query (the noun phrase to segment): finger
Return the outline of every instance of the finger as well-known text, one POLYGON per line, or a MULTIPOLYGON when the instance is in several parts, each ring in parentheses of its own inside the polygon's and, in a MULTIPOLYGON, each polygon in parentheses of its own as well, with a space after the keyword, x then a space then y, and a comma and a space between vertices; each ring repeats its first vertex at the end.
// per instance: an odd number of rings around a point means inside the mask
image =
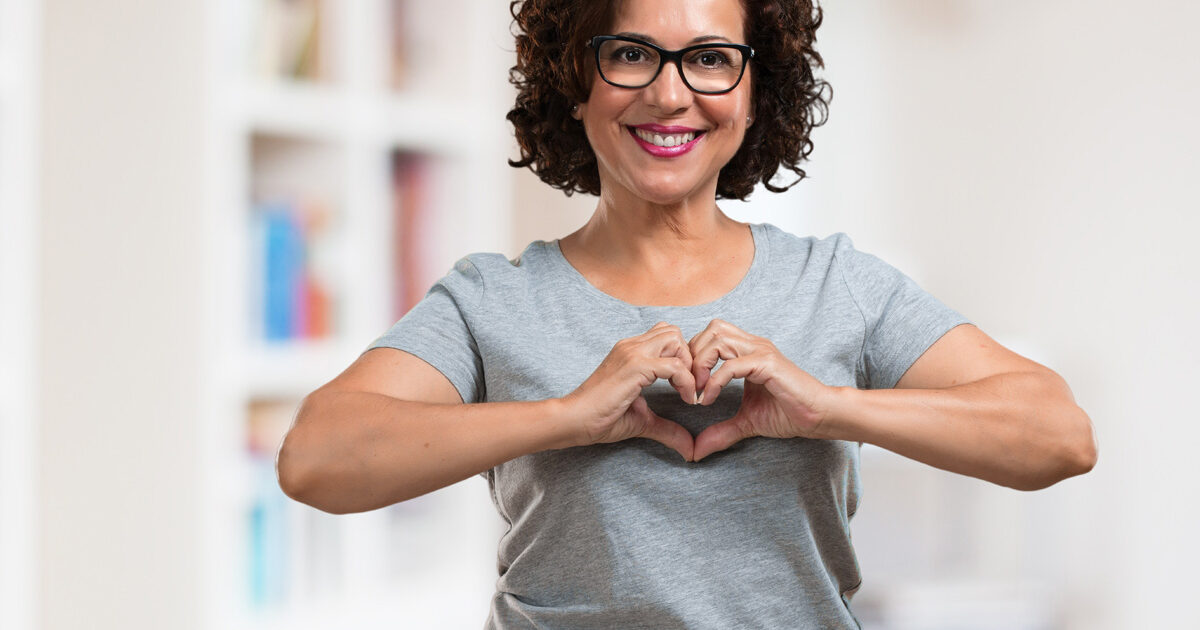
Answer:
POLYGON ((748 355, 741 357, 734 357, 725 360, 720 369, 713 373, 700 391, 700 404, 708 404, 714 402, 722 388, 735 378, 751 378, 752 382, 760 382, 755 373, 762 368, 758 355, 748 355))
POLYGON ((660 357, 660 359, 652 363, 651 368, 656 378, 666 378, 669 382, 680 394, 683 400, 689 404, 693 404, 697 390, 696 383, 686 360, 676 356, 660 357))
POLYGON ((704 378, 716 363, 716 358, 706 357, 701 361, 701 352, 711 345, 714 334, 713 330, 714 324, 717 320, 713 320, 707 327, 699 332, 689 340, 688 344, 693 358, 693 372, 697 377, 698 382, 701 387, 706 379, 704 378))
POLYGON ((668 325, 648 341, 653 349, 657 356, 678 358, 683 361, 684 367, 683 371, 676 371, 667 377, 672 385, 679 391, 682 399, 688 404, 695 404, 697 389, 696 379, 692 371, 693 359, 690 350, 677 326, 668 325))
POLYGON ((749 334, 734 325, 719 319, 713 319, 705 328, 692 337, 689 341, 689 345, 694 350, 703 345, 709 345, 717 338, 729 338, 748 337, 749 334))
POLYGON ((679 424, 655 414, 649 407, 644 397, 639 397, 634 403, 635 410, 646 418, 645 428, 640 436, 656 441, 678 452, 685 461, 691 461, 693 456, 693 439, 691 434, 686 428, 679 424))
POLYGON ((675 344, 670 347, 674 352, 672 356, 681 359, 684 363, 684 368, 672 376, 670 381, 680 394, 685 403, 694 404, 697 397, 697 383, 692 371, 693 360, 690 351, 680 335, 675 344))
POLYGON ((713 368, 719 360, 727 360, 753 352, 754 347, 753 340, 743 332, 719 320, 713 320, 710 326, 696 336, 689 344, 693 357, 692 370, 699 388, 705 388, 713 368))
MULTIPOLYGON (((703 345, 692 350, 693 355, 691 369, 693 376, 696 381, 698 390, 705 388, 717 361, 723 358, 727 360, 736 356, 731 350, 718 345, 703 345)), ((709 344, 718 343, 710 338, 709 344)))
POLYGON ((753 436, 753 430, 740 413, 728 419, 711 425, 703 430, 694 440, 693 461, 698 461, 712 453, 724 450, 744 439, 753 436))
POLYGON ((644 333, 643 336, 652 337, 665 330, 673 330, 681 332, 678 326, 664 321, 660 321, 653 326, 644 333))

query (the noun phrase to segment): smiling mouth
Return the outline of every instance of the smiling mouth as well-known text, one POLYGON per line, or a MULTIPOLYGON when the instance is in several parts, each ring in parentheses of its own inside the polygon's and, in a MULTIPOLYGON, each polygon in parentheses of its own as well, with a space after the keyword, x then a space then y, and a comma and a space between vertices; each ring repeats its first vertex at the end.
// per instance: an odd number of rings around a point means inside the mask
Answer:
POLYGON ((633 127, 628 127, 637 137, 646 142, 655 146, 668 148, 686 144, 705 133, 704 131, 694 131, 683 133, 664 134, 652 132, 644 129, 633 127))

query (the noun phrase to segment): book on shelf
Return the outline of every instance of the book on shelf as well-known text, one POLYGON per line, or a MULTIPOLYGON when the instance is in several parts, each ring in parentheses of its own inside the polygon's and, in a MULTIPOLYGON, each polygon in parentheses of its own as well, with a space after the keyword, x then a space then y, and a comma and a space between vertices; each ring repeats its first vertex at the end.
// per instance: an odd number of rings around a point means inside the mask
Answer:
POLYGON ((389 60, 390 72, 390 84, 393 89, 402 88, 405 84, 409 70, 408 47, 408 0, 389 0, 388 6, 389 14, 389 40, 390 56, 389 60))
POLYGON ((289 499, 279 486, 275 469, 276 453, 290 424, 292 416, 298 403, 286 400, 254 400, 248 406, 246 430, 246 452, 248 457, 250 498, 247 508, 246 554, 247 600, 252 609, 276 606, 286 602, 291 585, 292 561, 289 550, 293 533, 289 513, 289 499))
POLYGON ((398 153, 393 157, 392 168, 393 193, 392 197, 393 253, 393 320, 399 319, 424 297, 430 286, 426 265, 428 251, 424 244, 429 241, 428 190, 429 166, 427 158, 416 154, 398 153))
POLYGON ((465 69, 471 61, 467 52, 471 47, 462 42, 463 33, 469 25, 472 11, 479 10, 472 3, 432 2, 425 0, 388 0, 386 11, 387 44, 379 54, 386 57, 388 68, 383 79, 393 91, 426 95, 437 93, 450 94, 462 87, 463 76, 458 69, 465 69), (448 36, 447 21, 454 22, 456 36, 448 36))
POLYGON ((325 25, 324 12, 326 8, 324 0, 259 0, 255 3, 258 13, 254 33, 255 40, 253 65, 260 75, 278 78, 310 80, 325 80, 330 79, 328 53, 323 36, 325 25))
POLYGON ((327 264, 324 253, 329 238, 327 232, 330 213, 325 205, 315 202, 298 203, 287 201, 270 201, 257 204, 255 215, 259 223, 257 248, 261 265, 262 338, 268 341, 327 338, 333 331, 333 300, 330 294, 327 264))
POLYGON ((288 511, 289 498, 282 492, 277 482, 273 458, 256 455, 251 457, 249 462, 253 477, 251 481, 252 498, 247 510, 247 570, 247 599, 251 608, 261 608, 280 605, 287 601, 290 584, 291 565, 288 552, 291 530, 288 511))

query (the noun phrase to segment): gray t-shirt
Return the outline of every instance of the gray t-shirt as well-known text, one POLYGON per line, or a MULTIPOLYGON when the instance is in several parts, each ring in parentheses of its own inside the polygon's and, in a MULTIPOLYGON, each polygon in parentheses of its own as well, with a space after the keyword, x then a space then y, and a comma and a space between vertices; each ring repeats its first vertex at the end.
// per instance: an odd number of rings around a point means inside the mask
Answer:
MULTIPOLYGON (((498 579, 485 628, 823 629, 859 627, 849 603, 862 582, 849 531, 861 495, 858 442, 753 437, 693 464, 659 443, 645 438, 532 453, 485 471, 496 509, 509 527, 498 547, 498 579)), ((924 351, 951 328, 969 322, 880 258, 854 249, 850 237, 840 232, 823 239, 797 237, 769 223, 750 224, 756 248, 750 270, 734 289, 716 301, 694 306, 634 306, 596 289, 563 257, 556 241, 533 241, 515 260, 498 253, 473 253, 460 259, 409 312, 370 346, 405 349, 443 372, 467 403, 543 399, 568 395, 593 372, 620 339, 644 333, 660 320, 678 325, 688 340, 716 317, 772 341, 787 358, 826 385, 876 389, 891 388, 924 351)), ((710 407, 687 405, 665 379, 643 390, 651 409, 693 433, 737 413, 744 379, 733 379, 710 407)))

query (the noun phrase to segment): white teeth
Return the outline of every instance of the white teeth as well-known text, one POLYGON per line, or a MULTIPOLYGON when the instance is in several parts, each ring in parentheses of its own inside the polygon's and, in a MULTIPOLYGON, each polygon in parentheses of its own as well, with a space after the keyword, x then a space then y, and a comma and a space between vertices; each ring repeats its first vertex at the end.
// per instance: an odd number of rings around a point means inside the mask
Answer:
POLYGON ((666 136, 649 132, 639 128, 633 129, 638 136, 645 141, 657 146, 670 147, 678 146, 693 141, 696 135, 694 131, 682 134, 670 134, 666 136))

